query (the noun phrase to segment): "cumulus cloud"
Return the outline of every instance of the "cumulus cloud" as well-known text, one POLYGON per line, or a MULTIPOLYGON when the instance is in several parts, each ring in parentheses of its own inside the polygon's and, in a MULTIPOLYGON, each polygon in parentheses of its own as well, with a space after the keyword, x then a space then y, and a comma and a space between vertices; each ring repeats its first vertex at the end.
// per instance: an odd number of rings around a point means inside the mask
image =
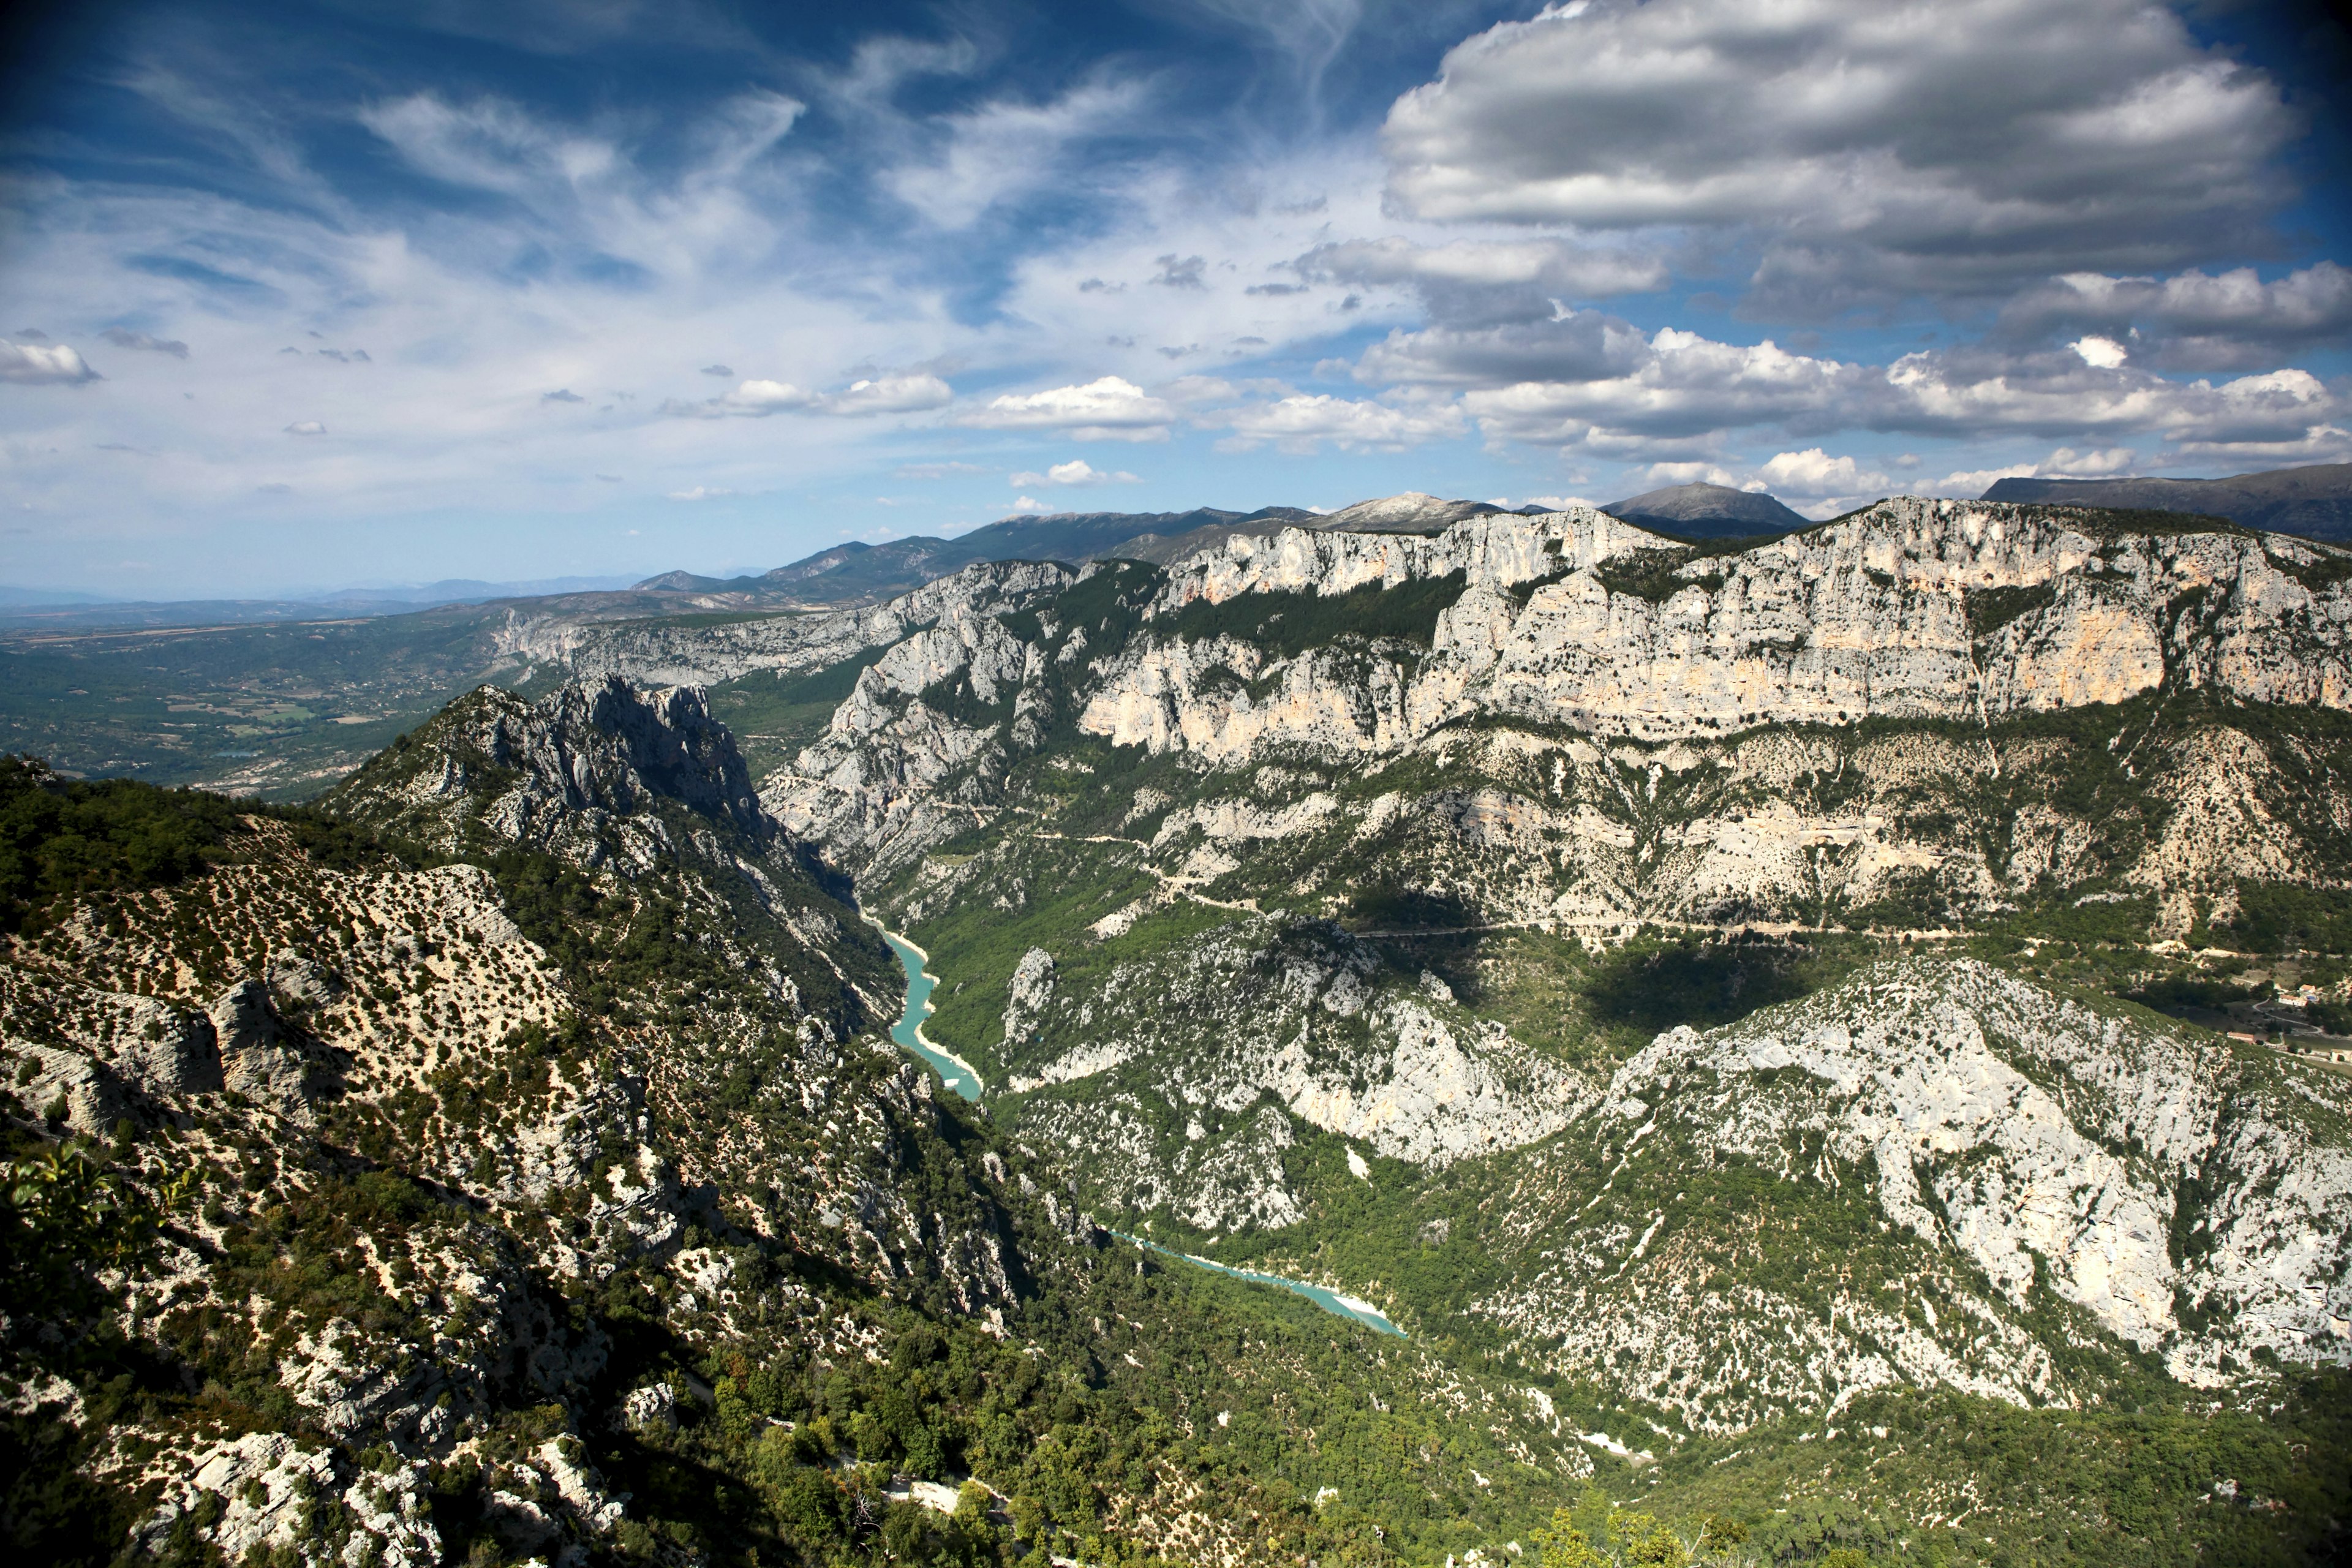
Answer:
POLYGON ((2130 473, 2139 456, 2133 448, 2117 447, 2084 451, 2061 447, 2040 462, 2016 464, 1993 468, 1957 471, 1919 487, 1925 493, 1971 499, 1979 495, 1999 479, 2008 478, 2105 478, 2130 473))
POLYGON ((1140 483, 1138 476, 1122 470, 1106 471, 1096 469, 1083 458, 1050 466, 1044 473, 1024 472, 1009 476, 1009 483, 1018 489, 1043 486, 1088 486, 1113 483, 1140 483))
POLYGON ((988 428, 1058 430, 1080 440, 1155 441, 1167 439, 1176 408, 1125 379, 1113 374, 1082 384, 1066 385, 1029 394, 998 395, 982 407, 963 415, 964 424, 988 428))
POLYGON ((1887 474, 1863 467, 1850 455, 1832 457, 1818 447, 1801 450, 1778 453, 1759 467, 1758 475, 1764 488, 1784 498, 1801 498, 1809 500, 1885 494, 1893 487, 1887 474))
POLYGON ((1412 331, 1399 329, 1361 354, 1353 370, 1358 380, 1375 384, 1397 383, 1481 386, 1531 381, 1593 381, 1631 373, 1650 355, 1650 338, 1622 320, 1597 311, 1568 311, 1545 320, 1469 327, 1441 325, 1412 331))
POLYGON ((2005 337, 2030 339, 2048 332, 2087 330, 2112 342, 2130 343, 2138 357, 2157 368, 2173 370, 2237 370, 2271 363, 2282 350, 2342 342, 2352 336, 2352 270, 2324 260, 2267 282, 2250 266, 2214 274, 2194 269, 2166 278, 2114 276, 2087 271, 2066 274, 2023 291, 2003 307, 1995 331, 2005 337))
POLYGON ((1659 290, 1670 280, 1662 257, 1627 248, 1582 246, 1554 238, 1517 241, 1455 241, 1437 246, 1422 246, 1400 237, 1325 244, 1298 258, 1293 265, 1306 278, 1347 284, 1412 289, 1437 321, 1460 327, 1539 321, 1560 314, 1563 301, 1659 290))
POLYGON ((1777 306, 1832 308, 1917 289, 2004 289, 2018 280, 2103 264, 2136 270, 2214 257, 2288 194, 2271 159, 2296 127, 2272 79, 2197 43, 2172 10, 2134 0, 2025 5, 2014 0, 1895 0, 1863 7, 1810 4, 1759 7, 1742 0, 1600 0, 1497 26, 1450 51, 1438 79, 1400 98, 1385 123, 1391 194, 1402 210, 1427 218, 1632 228, 1667 226, 1749 226, 1769 237, 1754 285, 1777 306))
POLYGON ((1306 453, 1327 442, 1343 450, 1373 449, 1396 452, 1432 439, 1462 435, 1467 427, 1461 406, 1451 402, 1430 402, 1400 406, 1369 401, 1353 401, 1328 395, 1294 395, 1270 403, 1253 405, 1201 416, 1200 423, 1230 428, 1234 434, 1219 444, 1222 450, 1246 450, 1270 442, 1285 452, 1306 453))
POLYGON ((160 353, 183 360, 189 358, 189 347, 184 342, 162 339, 120 327, 106 329, 100 335, 109 343, 129 350, 160 353))
MULTIPOLYGON (((75 384, 100 379, 74 349, 65 344, 0 340, 0 381, 31 384, 75 384)), ((30 338, 39 334, 20 334, 30 338)))
POLYGON ((1605 448, 1618 437, 1686 437, 1727 426, 1831 420, 1851 398, 1853 385, 1869 374, 1861 367, 1791 353, 1769 341, 1751 346, 1728 344, 1675 329, 1664 329, 1588 379, 1529 382, 1469 392, 1464 404, 1489 435, 1573 446, 1597 440, 1605 448))
POLYGON ((1203 277, 1206 263, 1204 258, 1199 255, 1181 258, 1173 253, 1166 253, 1155 258, 1159 270, 1148 281, 1160 286, 1178 289, 1202 289, 1206 287, 1203 277))
POLYGON ((322 436, 327 433, 327 428, 323 422, 315 419, 298 421, 284 426, 285 433, 300 437, 310 437, 322 436))
MULTIPOLYGON (((2344 411, 2338 395, 2305 370, 2285 369, 2222 382, 2170 380, 2126 363, 2105 340, 2084 340, 2058 351, 2015 354, 1986 347, 1906 354, 1882 367, 1797 353, 1772 342, 1735 345, 1676 329, 1663 329, 1644 341, 1620 338, 1584 373, 1471 387, 1462 404, 1490 437, 1579 447, 1631 459, 1657 455, 1658 444, 1707 438, 1744 426, 1775 426, 1799 435, 1856 428, 1966 437, 2007 432, 2063 437, 2108 432, 2161 434, 2183 452, 2265 454, 2333 451, 2332 422, 2344 411)), ((1433 342, 1451 351, 1458 340, 1425 332, 1400 335, 1367 353, 1361 364, 1391 372, 1406 366, 1434 381, 1433 342)), ((1481 366, 1446 360, 1462 382, 1481 366)))

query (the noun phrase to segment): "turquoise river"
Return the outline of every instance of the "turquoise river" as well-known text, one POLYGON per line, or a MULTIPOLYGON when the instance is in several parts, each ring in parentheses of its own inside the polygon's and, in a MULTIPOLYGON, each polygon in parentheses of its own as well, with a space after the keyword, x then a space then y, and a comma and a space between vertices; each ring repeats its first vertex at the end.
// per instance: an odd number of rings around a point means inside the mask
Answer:
MULTIPOLYGON (((873 921, 898 958, 906 977, 905 1002, 901 1016, 889 1032, 893 1042, 924 1060, 940 1075, 944 1086, 971 1101, 980 1100, 983 1082, 969 1063, 925 1037, 922 1024, 936 1010, 930 999, 939 980, 927 971, 928 953, 873 921)), ((1278 1287, 1303 1297, 1335 1315, 1349 1318, 1383 1333, 1404 1338, 1402 1331, 1371 1304, 1324 1287, 1220 1263, 1194 1255, 1179 1252, 1133 1236, 1114 1232, 1129 1243, 1239 1279, 1278 1287)))

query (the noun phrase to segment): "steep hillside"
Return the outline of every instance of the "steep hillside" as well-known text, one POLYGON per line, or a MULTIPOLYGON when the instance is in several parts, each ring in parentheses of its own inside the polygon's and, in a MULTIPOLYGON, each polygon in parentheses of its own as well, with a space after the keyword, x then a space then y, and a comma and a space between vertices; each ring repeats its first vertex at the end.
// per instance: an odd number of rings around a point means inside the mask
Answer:
POLYGON ((304 1562, 1074 1560, 1378 1564, 1532 1559, 1559 1509, 1629 1561, 2067 1563, 2325 1561, 2352 1514, 2352 1078, 2204 1028, 2337 1021, 2352 971, 2351 556, 2276 534, 2080 509, 1896 501, 1744 549, 1673 541, 1596 511, 1429 518, 1412 496, 1352 527, 1235 528, 1178 559, 977 563, 870 606, 751 620, 506 623, 500 656, 536 668, 536 700, 485 687, 410 729, 313 808, 266 808, 16 769, 0 781, 0 1016, 9 1054, 7 1529, 59 1561, 277 1551, 304 1562), (977 1105, 884 1040, 901 975, 864 915, 919 943, 938 984, 926 1031, 977 1069, 977 1105), (1401 1338, 1171 1255, 1304 1280, 1386 1313, 1401 1338))
MULTIPOLYGON (((2131 995, 2210 1018, 2307 984, 2339 996, 2352 947, 2352 730, 2346 662, 2352 557, 2288 538, 2138 514, 1904 500, 1748 548, 1709 552, 1593 512, 1475 516, 1428 532, 1307 529, 1235 537, 1171 566, 1108 562, 1008 602, 968 602, 861 661, 824 730, 762 784, 769 808, 856 874, 862 900, 924 946, 941 982, 930 1032, 977 1067, 994 1118, 1028 1149, 1075 1154, 1081 1191, 1122 1227, 1369 1298, 1410 1330, 1539 1373, 1544 1417, 1584 1445, 1612 1486, 1696 1500, 1715 1474, 1783 1477, 1787 1446, 1863 1428, 1907 1489, 1876 1489, 1833 1465, 1799 1489, 1889 1521, 1965 1515, 1947 1399, 2042 1412, 2211 1409, 2336 1390, 2347 1357, 2347 1135, 2340 1080, 2113 999, 2131 995)), ((2069 1530, 2119 1517, 2120 1499, 2083 1495, 2069 1530)), ((2013 1492, 1988 1514, 2013 1521, 2047 1505, 2013 1492)), ((1759 1522, 1782 1551, 1809 1550, 1778 1516, 1759 1522)))
POLYGON ((1384 1537, 1427 1553, 1486 1548, 1539 1518, 1578 1457, 1486 1375, 1343 1326, 1294 1299, 1149 1262, 1083 1215, 1065 1172, 1010 1143, 867 1027, 888 979, 879 946, 746 792, 741 758, 692 694, 601 684, 526 704, 479 692, 380 756, 320 811, 267 811, 131 784, 80 785, 12 762, 0 781, 8 933, 0 970, 6 1067, 0 1527, 37 1561, 478 1562, 1000 1561, 1021 1543, 1096 1560, 1382 1560, 1384 1537), (1440 1421, 1445 1449, 1412 1449, 1440 1421))

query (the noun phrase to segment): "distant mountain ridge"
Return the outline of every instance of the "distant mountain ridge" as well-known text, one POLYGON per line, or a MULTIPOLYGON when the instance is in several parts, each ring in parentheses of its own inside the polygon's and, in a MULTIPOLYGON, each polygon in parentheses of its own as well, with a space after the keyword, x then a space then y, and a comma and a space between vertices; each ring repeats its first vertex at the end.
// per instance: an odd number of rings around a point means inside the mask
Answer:
POLYGON ((2264 471, 2211 479, 2139 478, 2085 479, 2008 478, 1998 480, 1979 498, 1988 501, 2029 502, 2172 511, 2224 517, 2243 527, 2337 542, 2352 540, 2352 464, 2332 464, 2264 471))
POLYGON ((1787 531, 1809 526, 1811 521, 1766 492, 1741 490, 1716 484, 1696 482, 1650 491, 1599 509, 1624 521, 1685 538, 1742 537, 1787 531))
POLYGON ((1311 521, 1318 515, 1305 509, 1274 506, 1245 513, 1204 507, 1182 512, 1147 513, 1079 512, 1011 517, 951 539, 920 535, 872 545, 853 540, 758 575, 721 580, 677 571, 644 580, 633 590, 729 593, 836 605, 883 599, 904 594, 976 563, 1025 559, 1057 560, 1079 565, 1125 545, 1138 545, 1150 559, 1175 558, 1213 542, 1216 532, 1255 524, 1311 521))

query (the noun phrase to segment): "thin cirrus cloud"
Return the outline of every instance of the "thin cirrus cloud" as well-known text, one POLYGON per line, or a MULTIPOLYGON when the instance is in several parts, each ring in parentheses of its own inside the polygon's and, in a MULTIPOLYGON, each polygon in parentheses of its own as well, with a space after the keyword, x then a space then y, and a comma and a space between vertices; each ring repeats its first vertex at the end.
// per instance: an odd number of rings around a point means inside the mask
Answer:
MULTIPOLYGON (((80 100, 110 131, 68 161, 27 139, 0 277, 28 330, 0 344, 0 419, 14 493, 54 518, 42 568, 62 584, 136 518, 175 531, 207 567, 303 433, 298 509, 323 517, 464 515, 527 554, 578 537, 570 506, 629 503, 599 472, 634 474, 649 495, 715 500, 699 477, 812 501, 919 479, 938 528, 1011 476, 1025 501, 1133 483, 1139 506, 1460 485, 1461 493, 1628 493, 1671 471, 1770 486, 1807 503, 2019 468, 2246 467, 2352 458, 2341 351, 2352 347, 2352 275, 2309 233, 2327 203, 2277 60, 2229 41, 2228 8, 2146 0, 1897 0, 1865 7, 1717 0, 1591 0, 1489 26, 1497 10, 1214 5, 1178 9, 1296 54, 1277 105, 1255 64, 1218 65, 1181 24, 1152 36, 1081 18, 1041 54, 998 0, 844 37, 782 7, 742 21, 758 47, 665 54, 676 69, 642 70, 649 25, 621 15, 574 47, 614 89, 586 97, 422 20, 362 89, 328 69, 339 42, 302 19, 130 0, 116 99, 80 100), (1069 456, 1070 443, 1161 444, 1147 477, 1069 456), (1427 62, 1435 72, 1365 72, 1365 47, 1427 62)), ((678 529, 726 526, 734 508, 679 509, 678 529)))
POLYGON ((1201 423, 1220 425, 1233 432, 1220 446, 1228 450, 1245 451, 1268 443, 1284 452, 1304 454, 1328 444, 1342 451, 1374 450, 1395 453, 1433 439, 1462 435, 1466 427, 1463 408, 1450 401, 1400 407, 1370 401, 1353 401, 1327 395, 1297 395, 1202 416, 1201 423))
POLYGON ((697 403, 666 404, 664 413, 708 419, 732 416, 761 417, 788 412, 854 417, 919 412, 944 406, 953 400, 952 389, 941 378, 929 373, 856 380, 839 392, 824 393, 767 378, 746 380, 728 395, 697 403))
POLYGON ((190 353, 188 346, 184 341, 163 339, 121 327, 111 327, 100 333, 104 341, 115 346, 131 350, 163 353, 177 359, 187 360, 190 353))

